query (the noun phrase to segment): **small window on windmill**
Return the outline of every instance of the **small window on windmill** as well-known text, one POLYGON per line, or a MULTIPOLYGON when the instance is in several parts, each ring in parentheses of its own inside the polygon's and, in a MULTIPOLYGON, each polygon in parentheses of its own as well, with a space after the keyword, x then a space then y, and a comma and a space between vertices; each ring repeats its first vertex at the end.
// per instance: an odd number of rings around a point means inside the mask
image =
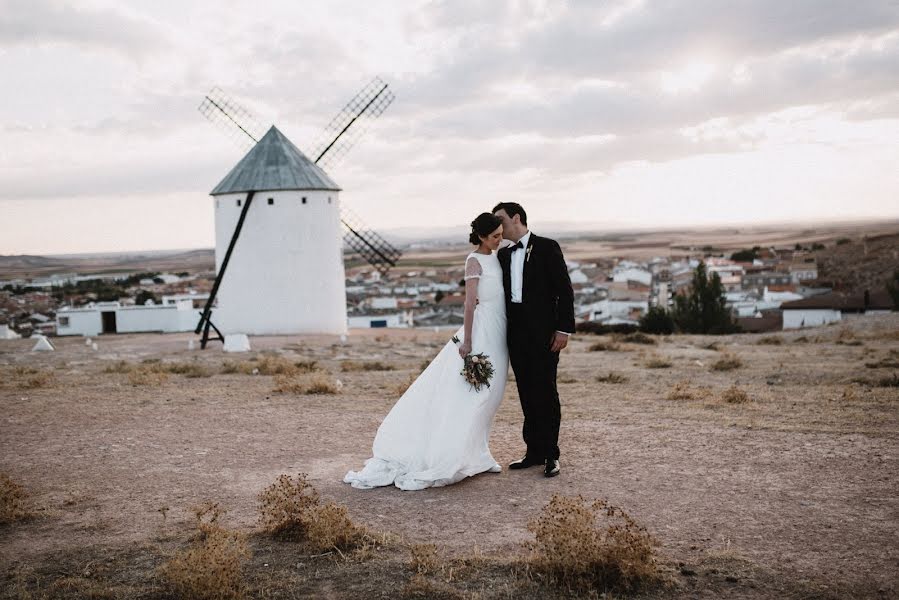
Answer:
POLYGON ((307 203, 307 199, 306 197, 302 197, 301 202, 302 200, 302 204, 306 204, 307 203))
POLYGON ((328 204, 331 204, 332 203, 332 199, 329 195, 328 200, 328 204))
POLYGON ((238 199, 236 201, 236 206, 239 207, 241 206, 241 201, 242 200, 238 199))
POLYGON ((61 326, 65 327, 69 326, 69 317, 67 316, 60 316, 58 319, 58 324, 61 326))
POLYGON ((274 198, 268 198, 268 205, 273 205, 274 203, 274 198))

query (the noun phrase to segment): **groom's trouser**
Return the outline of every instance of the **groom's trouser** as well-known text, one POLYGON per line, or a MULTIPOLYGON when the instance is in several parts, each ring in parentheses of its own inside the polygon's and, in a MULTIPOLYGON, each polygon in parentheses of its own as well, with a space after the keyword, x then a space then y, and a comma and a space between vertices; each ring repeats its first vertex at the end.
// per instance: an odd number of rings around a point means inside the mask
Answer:
POLYGON ((536 329, 526 316, 523 305, 511 304, 508 319, 508 335, 510 362, 515 375, 519 395, 524 416, 523 437, 527 447, 527 457, 534 459, 558 459, 560 455, 558 441, 561 415, 559 398, 556 383, 559 354, 549 350, 554 331, 547 332, 544 328, 536 329))

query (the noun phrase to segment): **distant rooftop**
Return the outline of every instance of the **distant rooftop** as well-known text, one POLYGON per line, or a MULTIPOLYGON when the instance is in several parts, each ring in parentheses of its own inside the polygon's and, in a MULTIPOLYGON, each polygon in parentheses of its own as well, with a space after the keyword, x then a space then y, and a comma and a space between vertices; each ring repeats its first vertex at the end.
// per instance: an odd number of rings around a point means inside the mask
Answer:
POLYGON ((308 158, 273 125, 263 137, 225 177, 212 191, 211 195, 253 191, 296 190, 319 190, 340 191, 339 186, 319 167, 308 158))

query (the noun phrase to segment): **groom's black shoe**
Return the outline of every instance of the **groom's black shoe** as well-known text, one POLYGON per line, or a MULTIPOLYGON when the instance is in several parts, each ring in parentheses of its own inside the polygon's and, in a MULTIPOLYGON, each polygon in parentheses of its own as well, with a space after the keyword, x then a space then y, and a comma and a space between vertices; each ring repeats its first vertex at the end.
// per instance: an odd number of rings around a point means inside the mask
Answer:
POLYGON ((509 464, 509 469, 515 470, 528 468, 534 466, 544 463, 542 460, 531 458, 526 456, 518 461, 513 462, 509 464))
POLYGON ((553 477, 559 475, 560 471, 560 465, 558 459, 546 459, 544 473, 545 477, 553 477))

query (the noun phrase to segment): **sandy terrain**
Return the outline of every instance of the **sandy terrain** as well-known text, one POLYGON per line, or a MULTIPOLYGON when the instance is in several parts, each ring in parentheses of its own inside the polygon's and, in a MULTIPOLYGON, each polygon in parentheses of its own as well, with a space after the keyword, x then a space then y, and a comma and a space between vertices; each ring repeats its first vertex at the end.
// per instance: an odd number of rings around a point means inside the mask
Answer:
MULTIPOLYGON (((257 597, 395 597, 410 577, 404 543, 433 542, 447 558, 479 550, 499 561, 520 553, 520 543, 532 538, 525 527, 554 493, 606 498, 627 510, 659 540, 658 552, 677 580, 661 597, 844 597, 888 598, 899 594, 899 388, 864 384, 894 374, 899 356, 899 314, 889 314, 841 325, 780 335, 782 345, 758 344, 760 336, 672 336, 653 345, 621 344, 618 351, 587 351, 598 337, 576 336, 560 361, 560 390, 563 402, 562 476, 547 480, 536 470, 481 475, 447 488, 405 493, 393 488, 361 492, 340 483, 345 470, 362 466, 375 431, 400 389, 440 347, 450 334, 427 331, 354 332, 345 344, 331 337, 255 337, 250 355, 225 355, 216 344, 206 351, 187 351, 189 334, 103 336, 95 353, 80 339, 57 338, 55 353, 29 354, 29 340, 0 342, 0 469, 31 492, 38 518, 0 527, 0 562, 5 574, 3 598, 47 587, 57 578, 76 575, 108 584, 110 596, 162 598, 152 570, 174 549, 183 546, 191 528, 190 506, 212 499, 228 509, 226 524, 251 533, 256 525, 256 495, 282 473, 305 472, 322 495, 347 506, 356 522, 400 536, 402 542, 370 561, 343 565, 326 558, 299 560, 294 551, 254 538, 250 575, 257 597), (274 394, 271 376, 220 373, 223 361, 257 356, 270 351, 295 360, 315 360, 344 385, 337 395, 274 394), (161 384, 131 386, 127 374, 104 371, 121 359, 136 364, 146 360, 198 362, 216 373, 196 379, 174 374, 161 384), (378 360, 395 367, 395 371, 341 372, 343 360, 378 360), (739 357, 744 366, 731 371, 712 371, 709 366, 727 352, 739 357), (749 395, 750 403, 728 404, 720 395, 734 383, 749 395), (23 365, 52 375, 31 389, 23 365), (678 382, 684 382, 694 399, 668 399, 678 382), (619 385, 595 381, 612 370, 628 379, 619 385), (649 369, 644 365, 653 356, 670 360, 671 368, 649 369)), ((520 456, 520 411, 514 384, 509 384, 490 442, 501 465, 520 456)), ((451 584, 480 597, 515 596, 495 568, 489 578, 451 584)), ((534 598, 551 592, 526 588, 534 598)))

